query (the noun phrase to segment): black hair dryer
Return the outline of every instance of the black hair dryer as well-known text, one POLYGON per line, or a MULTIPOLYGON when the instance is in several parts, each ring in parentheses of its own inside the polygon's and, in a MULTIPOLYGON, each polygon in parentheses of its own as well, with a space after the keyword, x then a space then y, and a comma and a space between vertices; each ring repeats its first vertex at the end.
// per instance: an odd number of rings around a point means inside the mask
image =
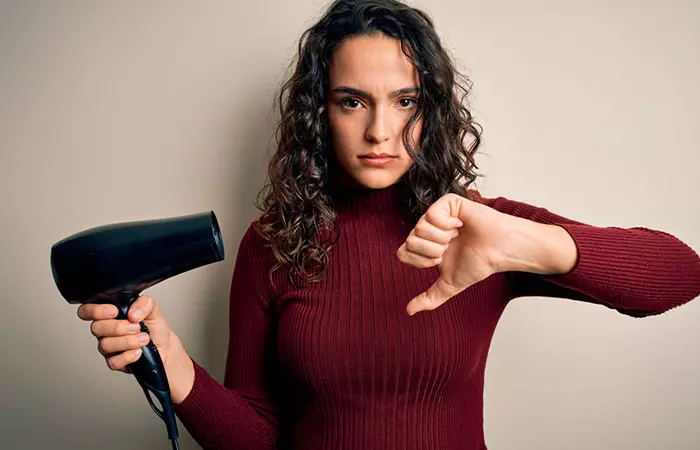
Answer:
MULTIPOLYGON (((223 260, 224 256, 223 240, 214 211, 202 213, 171 218, 119 223, 88 229, 70 236, 54 244, 51 249, 51 266, 54 280, 62 296, 71 304, 99 303, 116 305, 118 312, 117 319, 125 320, 130 306, 144 290, 168 278, 199 267, 223 260)), ((168 436, 174 449, 178 448, 178 431, 167 378, 160 355, 153 343, 149 342, 143 349, 141 357, 128 367, 141 386, 152 409, 166 424, 168 436), (151 395, 156 397, 162 409, 155 405, 151 395)), ((141 321, 141 331, 148 332, 147 326, 141 321)))

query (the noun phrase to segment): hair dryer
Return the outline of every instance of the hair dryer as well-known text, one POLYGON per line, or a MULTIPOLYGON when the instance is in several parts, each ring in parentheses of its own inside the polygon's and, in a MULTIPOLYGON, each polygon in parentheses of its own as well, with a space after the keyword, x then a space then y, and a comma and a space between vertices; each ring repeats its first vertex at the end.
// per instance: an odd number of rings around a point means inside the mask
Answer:
MULTIPOLYGON (((116 319, 125 320, 130 307, 142 291, 166 279, 187 271, 224 259, 224 246, 216 216, 212 210, 208 212, 171 218, 119 223, 88 229, 70 236, 54 244, 51 249, 51 266, 54 280, 62 296, 71 304, 101 303, 115 305, 119 311, 116 319)), ((170 395, 170 389, 161 358, 152 341, 142 348, 142 356, 128 367, 141 386, 152 409, 166 424, 168 436, 174 449, 178 448, 178 430, 170 395), (156 396, 162 410, 155 405, 150 395, 156 396)), ((148 332, 147 326, 141 321, 141 331, 148 332)))

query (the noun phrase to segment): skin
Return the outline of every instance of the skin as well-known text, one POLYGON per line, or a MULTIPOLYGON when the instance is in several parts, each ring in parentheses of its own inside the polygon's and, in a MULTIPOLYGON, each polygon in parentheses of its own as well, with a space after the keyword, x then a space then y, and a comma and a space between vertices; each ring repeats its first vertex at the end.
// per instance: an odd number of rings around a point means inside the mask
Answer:
MULTIPOLYGON (((564 274, 573 268, 577 260, 577 250, 573 239, 563 228, 553 225, 544 225, 500 213, 488 207, 454 194, 447 194, 434 203, 420 219, 397 252, 398 259, 404 263, 419 268, 440 266, 440 278, 425 292, 408 302, 407 314, 435 309, 463 290, 499 271, 527 271, 545 274, 564 274)), ((394 185, 411 166, 412 161, 403 144, 402 132, 417 101, 418 78, 415 69, 401 50, 399 42, 381 35, 353 37, 340 45, 334 54, 329 73, 328 115, 335 157, 343 170, 338 176, 341 183, 347 186, 379 189, 394 185), (397 157, 387 166, 373 167, 365 164, 360 157, 370 153, 387 153, 397 157)), ((159 350, 170 383, 172 400, 176 404, 183 402, 192 388, 194 380, 194 366, 178 337, 171 329, 154 300, 148 296, 140 296, 130 308, 127 320, 115 320, 117 309, 110 305, 80 305, 77 316, 86 321, 92 321, 90 330, 98 340, 98 350, 104 357, 110 369, 129 373, 125 367, 141 357, 140 348, 148 343, 149 335, 139 333, 137 325, 142 319, 150 330, 150 338, 159 350)), ((419 121, 412 134, 414 141, 419 143, 422 121, 419 121)))
MULTIPOLYGON (((416 69, 402 51, 399 41, 380 35, 354 37, 345 41, 336 48, 329 70, 328 115, 335 157, 344 171, 339 174, 342 183, 349 186, 379 189, 395 184, 408 170, 413 162, 403 143, 402 133, 418 101, 419 78, 416 69), (385 153, 397 157, 387 166, 374 167, 366 164, 358 157, 372 153, 385 153)), ((422 118, 413 129, 412 138, 414 143, 419 142, 422 125, 422 118)))

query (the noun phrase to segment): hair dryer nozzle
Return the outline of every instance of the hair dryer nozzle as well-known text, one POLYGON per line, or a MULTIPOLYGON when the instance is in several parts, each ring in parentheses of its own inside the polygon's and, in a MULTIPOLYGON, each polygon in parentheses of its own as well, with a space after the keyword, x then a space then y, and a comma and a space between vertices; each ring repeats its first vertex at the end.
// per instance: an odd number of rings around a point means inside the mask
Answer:
POLYGON ((111 224, 88 229, 70 236, 54 244, 51 249, 51 266, 54 280, 62 296, 70 303, 86 303, 97 302, 102 295, 118 292, 138 293, 161 281, 184 272, 225 259, 223 241, 217 219, 213 211, 171 218, 111 224))

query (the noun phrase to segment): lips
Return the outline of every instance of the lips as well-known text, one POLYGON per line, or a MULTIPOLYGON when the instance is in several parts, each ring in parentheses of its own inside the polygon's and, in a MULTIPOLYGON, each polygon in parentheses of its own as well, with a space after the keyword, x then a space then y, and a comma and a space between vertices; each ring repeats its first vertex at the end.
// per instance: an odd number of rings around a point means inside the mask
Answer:
POLYGON ((384 153, 375 153, 359 156, 359 158, 362 162, 361 164, 372 167, 384 167, 388 166, 392 164, 394 160, 398 158, 397 156, 391 155, 384 153))
POLYGON ((364 155, 360 156, 360 158, 365 159, 381 159, 392 158, 396 158, 397 156, 384 153, 380 153, 382 154, 372 154, 364 155))

